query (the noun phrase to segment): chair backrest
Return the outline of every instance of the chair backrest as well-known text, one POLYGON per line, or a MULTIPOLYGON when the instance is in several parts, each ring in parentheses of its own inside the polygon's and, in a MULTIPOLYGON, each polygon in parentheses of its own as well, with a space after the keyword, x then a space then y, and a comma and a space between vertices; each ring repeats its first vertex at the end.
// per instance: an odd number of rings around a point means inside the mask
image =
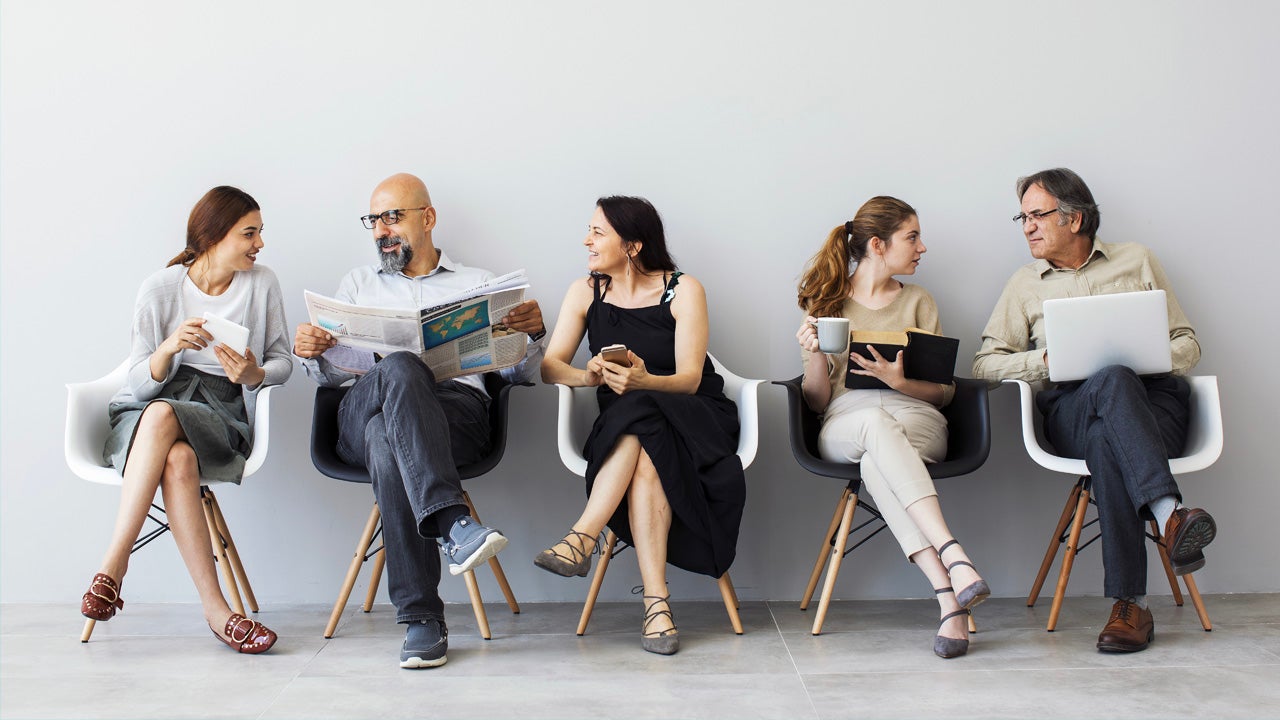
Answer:
MULTIPOLYGON (((1170 469, 1173 474, 1185 474, 1210 467, 1220 457, 1224 439, 1219 390, 1216 376, 1187 377, 1190 387, 1190 411, 1187 441, 1182 456, 1169 460, 1170 469)), ((1004 383, 1017 385, 1020 393, 1021 423, 1024 446, 1032 460, 1046 469, 1076 475, 1089 475, 1086 460, 1056 455, 1042 439, 1042 420, 1034 402, 1034 390, 1026 381, 1005 379, 1004 383)))
MULTIPOLYGON (((557 445, 562 462, 575 475, 585 476, 587 463, 581 451, 598 411, 595 387, 569 387, 558 383, 557 445)), ((707 353, 717 372, 724 380, 724 394, 737 405, 739 424, 739 441, 736 451, 745 469, 753 462, 758 451, 759 433, 758 400, 757 387, 765 381, 743 378, 729 371, 717 358, 707 353)))
MULTIPOLYGON (((965 378, 956 378, 956 391, 952 402, 942 411, 948 422, 948 449, 946 458, 942 462, 926 465, 932 478, 940 478, 960 476, 974 471, 984 463, 989 455, 991 435, 988 392, 986 382, 965 378)), ((789 380, 773 382, 786 388, 788 393, 789 435, 794 457, 800 465, 814 474, 856 482, 861 480, 860 464, 829 461, 821 458, 817 443, 821 427, 821 417, 809 407, 802 397, 802 375, 789 380)))
MULTIPOLYGON (((108 419, 108 406, 111 399, 126 382, 129 365, 127 359, 109 373, 93 381, 67 384, 68 394, 67 414, 64 435, 64 455, 68 466, 76 476, 91 482, 119 485, 123 482, 119 472, 105 463, 102 458, 105 442, 110 430, 108 419)), ((271 393, 277 386, 266 386, 256 394, 255 415, 252 450, 246 461, 243 477, 247 477, 258 471, 266 459, 270 436, 269 422, 271 393)))
MULTIPOLYGON (((310 455, 317 470, 329 477, 350 482, 371 483, 371 478, 364 468, 348 465, 337 455, 338 427, 338 408, 349 387, 330 388, 321 386, 316 389, 313 411, 310 455)), ((476 462, 458 467, 461 479, 470 479, 484 474, 496 467, 504 455, 507 436, 507 412, 509 391, 514 386, 497 373, 485 373, 484 378, 485 386, 490 398, 490 452, 476 462)), ((533 383, 519 383, 530 387, 533 383)))

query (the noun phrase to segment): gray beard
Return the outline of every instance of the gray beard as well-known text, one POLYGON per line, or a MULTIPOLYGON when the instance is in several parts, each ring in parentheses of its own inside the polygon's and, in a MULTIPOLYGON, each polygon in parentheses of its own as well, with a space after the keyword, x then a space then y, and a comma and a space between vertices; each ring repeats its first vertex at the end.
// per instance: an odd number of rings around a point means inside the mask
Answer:
POLYGON ((392 274, 399 273, 413 258, 412 248, 403 242, 401 238, 393 236, 374 241, 378 250, 380 262, 383 271, 392 274), (400 249, 391 253, 383 252, 382 248, 394 245, 399 243, 400 249))

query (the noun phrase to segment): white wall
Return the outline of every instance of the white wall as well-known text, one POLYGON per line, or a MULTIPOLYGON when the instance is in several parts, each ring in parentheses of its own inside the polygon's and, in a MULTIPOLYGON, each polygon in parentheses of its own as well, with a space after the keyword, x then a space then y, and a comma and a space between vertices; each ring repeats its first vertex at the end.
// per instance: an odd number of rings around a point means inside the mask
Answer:
MULTIPOLYGON (((794 280, 826 234, 873 194, 899 195, 919 209, 929 252, 916 279, 933 292, 966 360, 1006 277, 1030 258, 1012 217, 1016 176, 1062 164, 1081 172, 1102 204, 1104 240, 1138 240, 1156 248, 1205 349, 1199 372, 1221 377, 1228 445, 1214 469, 1181 479, 1189 501, 1212 509, 1221 530, 1199 584, 1207 592, 1278 591, 1269 528, 1280 499, 1268 453, 1277 419, 1274 267, 1280 259, 1273 237, 1280 104, 1275 85, 1277 5, 1262 3, 727 3, 107 3, 6 1, 0 14, 0 245, 3 409, 0 413, 0 601, 75 603, 96 566, 113 523, 119 490, 76 480, 61 459, 65 383, 99 377, 125 355, 134 293, 140 281, 182 248, 186 213, 208 187, 229 182, 250 191, 264 206, 267 245, 262 258, 281 278, 291 322, 303 319, 302 290, 332 291, 347 268, 372 259, 369 237, 357 220, 375 183, 392 172, 413 171, 428 181, 441 218, 436 241, 457 259, 501 271, 526 267, 551 323, 568 282, 585 270, 580 239, 597 195, 619 193, 647 195, 663 213, 677 260, 709 289, 713 351, 743 375, 780 380, 798 374, 794 280)), ((370 490, 323 478, 312 468, 307 449, 313 384, 299 371, 277 396, 271 455, 262 473, 220 495, 261 602, 331 602, 371 503, 370 490)), ((999 595, 1025 594, 1071 481, 1031 465, 1015 432, 1015 395, 1004 388, 993 395, 995 438, 991 459, 977 474, 939 483, 947 518, 999 595)), ((531 556, 561 535, 583 505, 582 483, 559 464, 554 441, 554 391, 542 386, 512 394, 513 435, 503 466, 470 486, 483 517, 513 538, 502 560, 521 600, 578 600, 587 585, 535 570, 531 556)), ((749 497, 734 577, 743 598, 798 598, 840 485, 801 471, 789 454, 782 389, 764 387, 761 454, 748 473, 749 497)), ((925 597, 929 586, 885 534, 852 556, 837 593, 843 597, 925 597)), ((166 539, 137 557, 124 591, 131 602, 196 599, 171 543, 166 539)), ((1077 565, 1071 593, 1099 594, 1102 565, 1095 548, 1077 565)), ((629 554, 611 572, 604 596, 623 599, 638 577, 629 554)), ((677 597, 716 597, 713 582, 673 570, 677 597)), ((461 581, 446 579, 441 590, 448 600, 466 599, 461 581)), ((1153 573, 1152 593, 1168 592, 1153 573)))

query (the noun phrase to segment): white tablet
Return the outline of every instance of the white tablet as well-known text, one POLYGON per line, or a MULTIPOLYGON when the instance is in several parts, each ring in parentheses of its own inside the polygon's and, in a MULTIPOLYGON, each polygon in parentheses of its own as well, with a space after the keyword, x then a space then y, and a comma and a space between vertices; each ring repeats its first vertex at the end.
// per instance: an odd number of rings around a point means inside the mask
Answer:
POLYGON ((202 352, 206 352, 214 359, 214 363, 218 363, 218 356, 214 355, 214 348, 224 343, 233 350, 242 355, 248 346, 248 328, 216 315, 206 313, 201 317, 205 319, 205 328, 214 338, 202 352))

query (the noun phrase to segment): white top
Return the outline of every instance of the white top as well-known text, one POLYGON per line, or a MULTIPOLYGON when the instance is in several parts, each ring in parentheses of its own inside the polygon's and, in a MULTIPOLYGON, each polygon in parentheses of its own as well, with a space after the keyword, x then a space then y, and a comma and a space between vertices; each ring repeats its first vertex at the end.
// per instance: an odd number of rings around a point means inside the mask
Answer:
MULTIPOLYGON (((466 266, 451 260, 443 250, 439 250, 440 255, 437 267, 427 275, 411 277, 401 272, 387 273, 378 265, 361 266, 350 271, 341 282, 334 297, 343 302, 364 306, 397 309, 430 307, 437 300, 480 284, 497 276, 490 271, 466 266)), ((537 341, 530 341, 525 357, 520 363, 501 371, 502 376, 512 382, 527 382, 538 371, 544 351, 547 335, 537 341)), ((322 386, 337 386, 358 377, 333 366, 323 356, 301 360, 306 373, 322 386)), ((487 395, 481 374, 473 374, 454 378, 456 382, 466 384, 487 395)))
MULTIPOLYGON (((183 280, 182 287, 182 298, 187 317, 201 317, 205 312, 235 322, 235 318, 243 317, 250 298, 249 282, 240 280, 242 273, 238 272, 233 274, 231 283, 223 293, 215 296, 204 293, 191 279, 188 271, 183 280)), ((182 350, 180 363, 201 371, 225 377, 226 371, 216 357, 212 344, 201 350, 182 350)), ((231 348, 242 355, 246 348, 231 348)))

